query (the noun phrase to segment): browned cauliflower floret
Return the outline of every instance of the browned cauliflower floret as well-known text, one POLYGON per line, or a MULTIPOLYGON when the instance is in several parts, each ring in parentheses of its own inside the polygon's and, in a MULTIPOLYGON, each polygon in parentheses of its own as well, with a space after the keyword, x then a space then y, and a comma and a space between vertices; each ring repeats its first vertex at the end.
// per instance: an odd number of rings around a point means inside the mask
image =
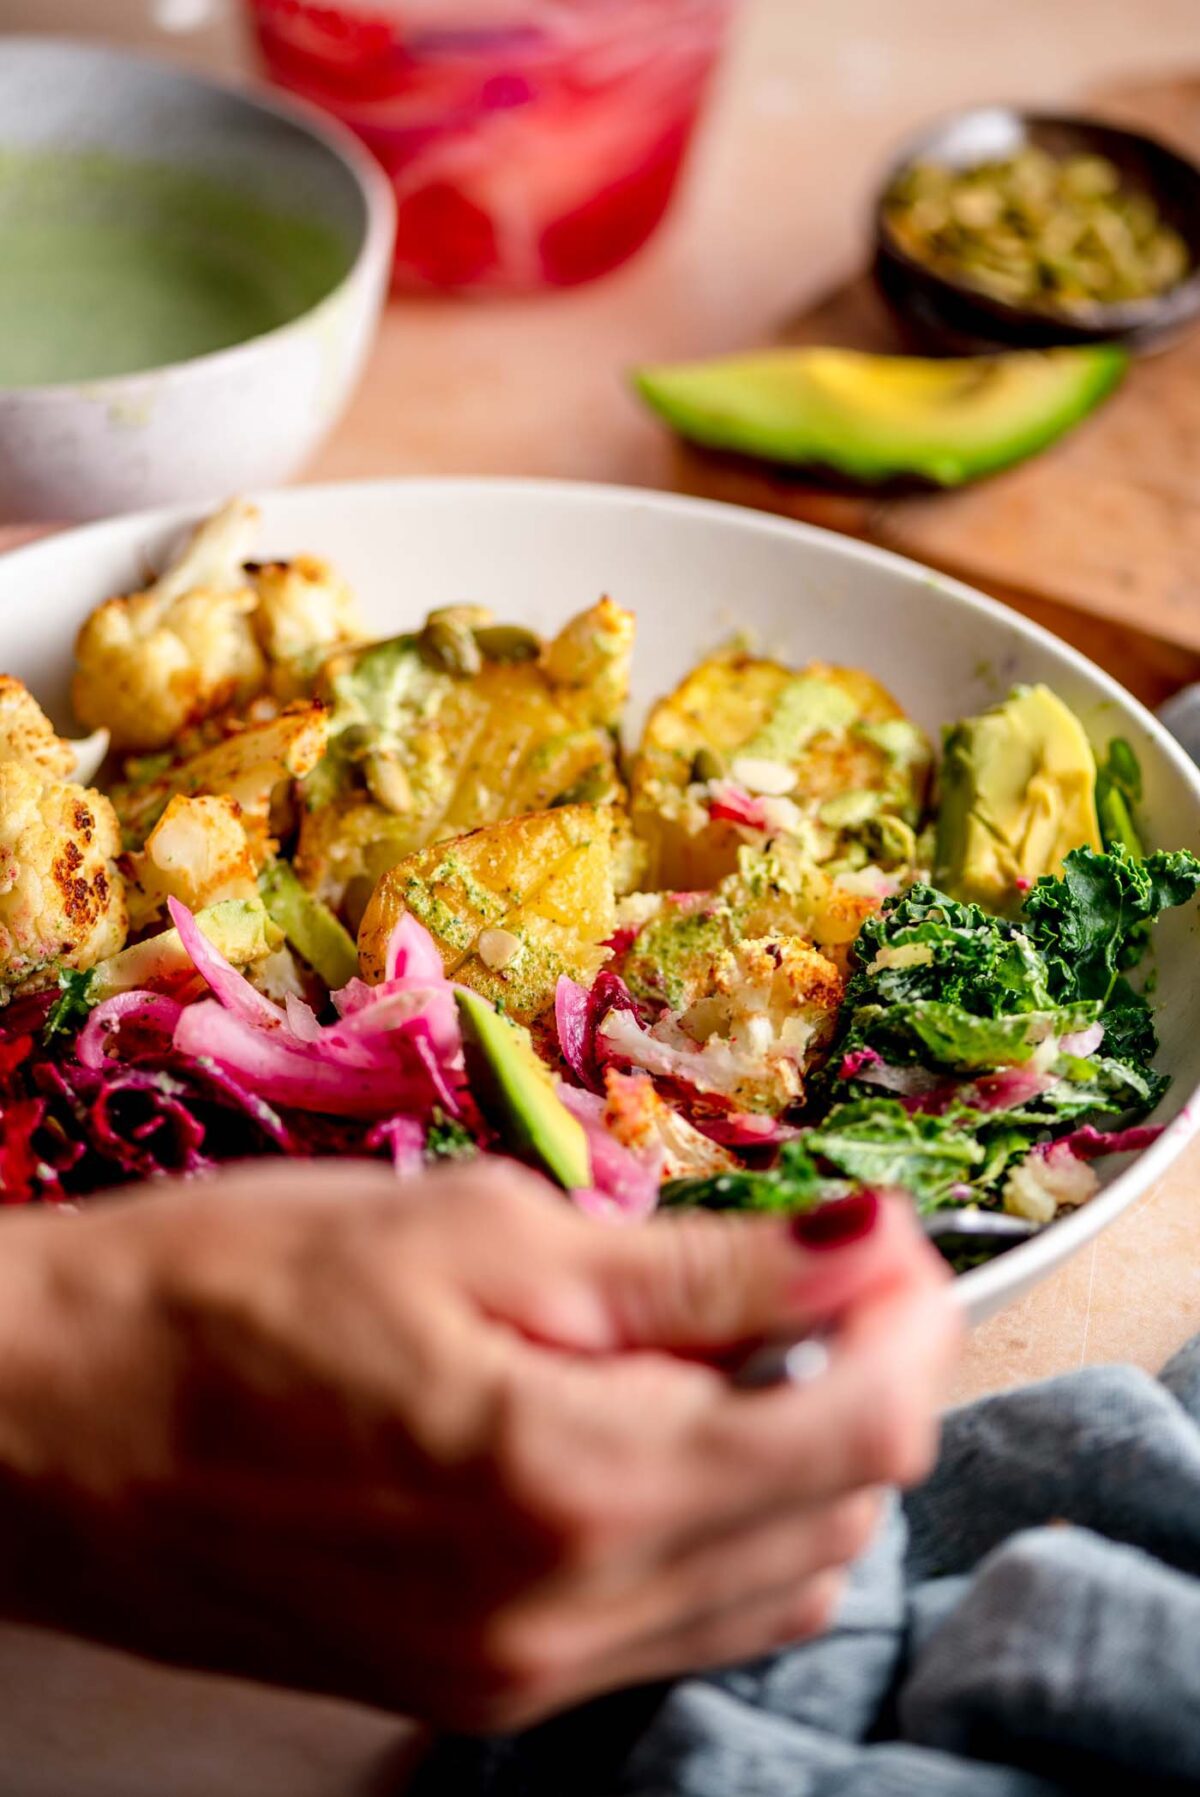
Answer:
POLYGON ((258 596, 255 626, 259 642, 271 665, 270 686, 280 699, 291 699, 309 689, 318 666, 329 654, 362 639, 366 632, 352 591, 327 563, 310 556, 300 556, 290 561, 250 564, 248 571, 258 596))
POLYGON ((328 732, 328 711, 321 702, 296 702, 266 720, 231 732, 216 744, 166 769, 156 779, 114 787, 114 797, 129 848, 141 846, 173 796, 227 795, 240 806, 241 822, 260 863, 270 848, 270 807, 276 789, 311 772, 325 752, 328 732))
POLYGON ((133 927, 141 928, 163 909, 168 897, 176 897, 194 911, 231 899, 247 899, 255 896, 257 864, 237 801, 227 795, 187 797, 173 796, 148 838, 142 851, 129 857, 128 870, 134 882, 128 894, 133 927))
POLYGON ((603 1118, 606 1127, 618 1142, 636 1152, 656 1151, 661 1157, 661 1178, 709 1176, 734 1169, 739 1164, 728 1151, 702 1133, 658 1094, 649 1076, 626 1075, 610 1067, 605 1074, 606 1101, 603 1118))
POLYGON ((126 937, 127 919, 123 882, 113 863, 119 848, 119 830, 111 803, 99 793, 49 777, 39 769, 14 761, 0 762, 0 985, 6 992, 51 983, 59 967, 81 969, 120 949, 126 937))
POLYGON ((66 779, 74 770, 76 757, 74 748, 58 736, 49 720, 22 682, 9 674, 0 674, 0 761, 21 763, 58 779, 66 779))
POLYGON ((646 1031, 626 1012, 611 1011, 600 1030, 611 1052, 657 1077, 681 1080, 740 1109, 778 1114, 803 1098, 805 1075, 829 1043, 843 992, 843 980, 835 964, 799 937, 766 937, 743 941, 715 955, 706 987, 681 1012, 664 1014, 646 1031))
POLYGON ((242 567, 258 517, 253 507, 240 503, 229 506, 197 531, 180 558, 155 582, 140 593, 108 600, 87 618, 77 639, 73 702, 80 719, 91 728, 107 727, 116 748, 146 751, 166 747, 197 720, 246 700, 264 686, 268 674, 252 620, 260 599, 242 567))

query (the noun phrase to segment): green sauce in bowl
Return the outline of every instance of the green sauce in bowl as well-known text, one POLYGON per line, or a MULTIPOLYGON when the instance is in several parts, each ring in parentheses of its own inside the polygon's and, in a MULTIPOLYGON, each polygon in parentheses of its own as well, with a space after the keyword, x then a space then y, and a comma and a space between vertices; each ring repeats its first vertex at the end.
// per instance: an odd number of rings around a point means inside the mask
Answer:
POLYGON ((15 388, 98 380, 183 362, 262 335, 303 316, 339 285, 353 265, 354 247, 322 223, 268 209, 235 189, 186 170, 98 153, 0 150, 0 388, 15 388))

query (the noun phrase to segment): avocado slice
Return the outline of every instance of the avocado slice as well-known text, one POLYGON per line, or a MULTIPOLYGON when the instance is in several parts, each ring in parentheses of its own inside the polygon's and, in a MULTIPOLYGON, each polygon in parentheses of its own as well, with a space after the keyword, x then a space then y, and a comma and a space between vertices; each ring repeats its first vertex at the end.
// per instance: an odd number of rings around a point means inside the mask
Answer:
MULTIPOLYGON (((117 994, 143 987, 155 988, 174 983, 194 970, 177 931, 172 928, 143 940, 98 963, 88 974, 87 1002, 94 1004, 117 994)), ((282 933, 273 923, 260 899, 227 900, 197 911, 194 919, 204 935, 234 967, 243 967, 266 956, 282 943, 282 933)))
POLYGON ((565 1189, 585 1188, 592 1183, 590 1154, 584 1129, 557 1097, 550 1075, 520 1032, 479 995, 466 989, 455 989, 471 1093, 504 1146, 519 1157, 537 1164, 565 1189))
POLYGON ((290 943, 332 992, 340 989, 358 974, 357 949, 348 932, 328 907, 304 888, 287 862, 274 860, 259 875, 259 891, 268 914, 290 943))
POLYGON ((936 843, 935 881, 952 896, 997 911, 1015 910, 1027 885, 1046 874, 1061 874, 1063 860, 1071 850, 1085 845, 1099 852, 1102 846, 1095 796, 1097 770, 1093 751, 1081 723, 1057 695, 1044 685, 1017 688, 1003 704, 953 727, 945 742, 936 843))
POLYGON ((680 435, 696 443, 784 464, 822 466, 866 484, 915 475, 942 487, 953 487, 999 470, 1044 448, 1085 416, 1116 387, 1129 359, 1118 345, 1101 345, 942 360, 880 355, 833 348, 780 349, 698 363, 647 368, 634 376, 641 395, 680 435))
MULTIPOLYGON (((96 1004, 130 990, 176 985, 195 970, 174 927, 128 947, 85 970, 66 970, 59 974, 60 995, 47 1014, 43 1037, 47 1041, 79 1027, 96 1004)), ((195 920, 203 933, 234 966, 244 966, 263 958, 281 945, 283 937, 266 912, 259 898, 248 900, 226 900, 195 912, 195 920)))

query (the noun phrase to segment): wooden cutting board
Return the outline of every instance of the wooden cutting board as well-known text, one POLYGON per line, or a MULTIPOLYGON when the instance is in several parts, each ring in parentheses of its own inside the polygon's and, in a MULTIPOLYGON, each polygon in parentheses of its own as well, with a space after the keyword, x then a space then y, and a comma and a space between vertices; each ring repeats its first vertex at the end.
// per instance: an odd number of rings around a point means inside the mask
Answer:
MULTIPOLYGON (((679 480, 689 490, 795 516, 895 549, 985 588, 1067 636, 1151 703, 1200 675, 1200 333, 1199 329, 1177 347, 1138 362, 1113 400, 1059 444, 1022 466, 957 493, 889 498, 836 491, 753 464, 680 448, 679 480)), ((1200 159, 1200 76, 1190 80, 1108 88, 1087 97, 1086 109, 1152 133, 1200 159)), ((781 332, 780 342, 834 344, 880 350, 908 347, 866 274, 828 296, 781 332)))

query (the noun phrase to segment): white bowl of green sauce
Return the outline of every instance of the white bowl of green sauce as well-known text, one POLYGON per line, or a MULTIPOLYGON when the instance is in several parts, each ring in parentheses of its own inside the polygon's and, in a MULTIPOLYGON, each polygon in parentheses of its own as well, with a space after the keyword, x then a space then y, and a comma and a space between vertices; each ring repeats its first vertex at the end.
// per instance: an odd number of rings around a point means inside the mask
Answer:
POLYGON ((168 65, 89 45, 32 37, 0 37, 0 520, 86 519, 164 502, 207 499, 288 479, 299 469, 340 415, 363 366, 388 284, 394 207, 388 182, 353 138, 312 110, 196 78, 168 65))

